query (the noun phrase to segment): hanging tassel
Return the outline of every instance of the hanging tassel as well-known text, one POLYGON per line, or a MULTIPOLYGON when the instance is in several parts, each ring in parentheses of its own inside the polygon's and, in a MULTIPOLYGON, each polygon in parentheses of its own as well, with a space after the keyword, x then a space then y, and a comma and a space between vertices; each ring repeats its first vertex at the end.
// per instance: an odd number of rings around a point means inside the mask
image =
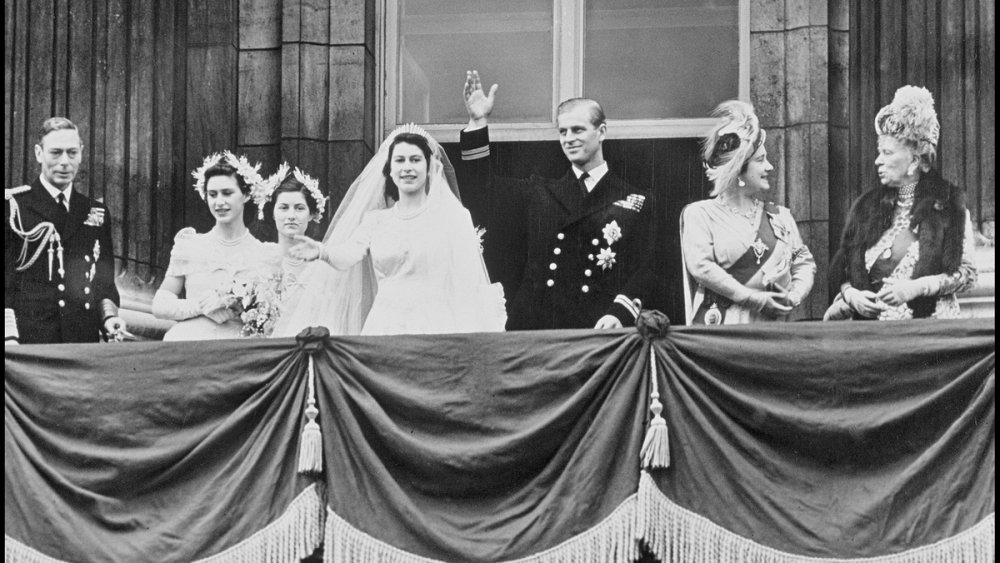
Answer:
POLYGON ((649 408, 653 415, 646 433, 641 450, 642 469, 649 469, 667 468, 670 464, 669 439, 666 421, 661 415, 663 408, 658 390, 658 375, 653 348, 650 344, 651 400, 649 408))
POLYGON ((323 466, 322 437, 321 429, 316 419, 318 412, 315 396, 315 375, 312 354, 308 359, 308 393, 307 406, 305 412, 307 421, 302 432, 298 464, 298 472, 304 474, 322 472, 323 466))

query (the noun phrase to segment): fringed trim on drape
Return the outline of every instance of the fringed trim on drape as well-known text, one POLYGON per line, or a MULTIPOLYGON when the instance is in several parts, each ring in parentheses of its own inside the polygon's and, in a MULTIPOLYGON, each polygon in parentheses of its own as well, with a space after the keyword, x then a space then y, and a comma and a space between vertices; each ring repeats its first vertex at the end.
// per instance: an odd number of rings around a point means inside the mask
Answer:
POLYGON ((811 563, 861 562, 866 563, 954 563, 995 561, 995 512, 991 514, 970 529, 935 543, 894 554, 875 557, 848 559, 807 557, 773 549, 731 532, 705 518, 674 503, 662 493, 648 474, 643 471, 639 486, 636 531, 654 555, 665 563, 713 563, 721 561, 733 562, 776 563, 804 562, 811 563))
POLYGON ((354 527, 327 507, 324 540, 324 563, 351 563, 363 561, 367 563, 442 563, 438 560, 422 557, 394 547, 363 532, 354 527))
MULTIPOLYGON (((586 531, 542 552, 506 563, 624 563, 635 561, 639 555, 635 526, 636 495, 631 495, 601 522, 586 531)), ((325 538, 324 563, 350 563, 361 561, 372 563, 434 563, 438 561, 413 554, 389 545, 355 528, 333 512, 328 509, 325 538)))
POLYGON ((325 502, 318 484, 313 484, 304 490, 291 502, 285 512, 274 521, 248 538, 218 554, 201 560, 196 563, 282 563, 300 560, 310 555, 320 546, 323 536, 325 502))
POLYGON ((62 560, 56 559, 46 555, 5 534, 5 563, 67 563, 62 560))

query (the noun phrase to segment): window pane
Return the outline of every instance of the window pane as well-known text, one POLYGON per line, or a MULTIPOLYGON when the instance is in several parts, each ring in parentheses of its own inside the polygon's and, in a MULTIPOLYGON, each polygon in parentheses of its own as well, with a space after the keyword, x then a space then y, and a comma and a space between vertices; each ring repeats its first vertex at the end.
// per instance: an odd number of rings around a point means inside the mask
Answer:
POLYGON ((688 118, 706 117, 719 102, 738 96, 738 0, 587 0, 584 72, 584 95, 600 101, 611 119, 688 118))
POLYGON ((492 118, 493 122, 548 122, 552 120, 553 98, 553 0, 399 0, 398 80, 399 123, 462 123, 468 120, 462 100, 461 90, 466 70, 477 69, 484 80, 484 90, 494 83, 502 85, 492 118))

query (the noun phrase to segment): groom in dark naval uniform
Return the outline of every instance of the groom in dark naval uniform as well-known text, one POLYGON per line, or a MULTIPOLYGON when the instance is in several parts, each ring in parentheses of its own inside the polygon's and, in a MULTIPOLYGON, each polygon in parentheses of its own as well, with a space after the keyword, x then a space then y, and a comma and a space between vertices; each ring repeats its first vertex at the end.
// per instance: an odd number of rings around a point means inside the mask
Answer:
POLYGON ((484 93, 477 71, 467 72, 464 95, 470 125, 461 132, 461 163, 457 166, 458 180, 475 223, 485 227, 484 254, 492 275, 503 282, 507 296, 508 330, 579 328, 617 328, 633 325, 641 307, 657 307, 657 282, 651 270, 657 253, 656 228, 648 191, 631 186, 608 170, 602 147, 607 128, 603 109, 595 100, 576 98, 562 102, 557 109, 557 125, 561 147, 571 166, 562 178, 552 179, 533 176, 523 179, 500 178, 491 173, 487 120, 493 109, 497 84, 484 93))
POLYGON ((114 279, 114 256, 110 226, 111 219, 104 204, 72 188, 82 157, 83 147, 76 124, 65 118, 53 117, 43 123, 34 152, 42 172, 30 185, 5 190, 5 345, 22 343, 99 342, 102 333, 113 338, 125 333, 125 324, 118 314, 119 296, 114 279))

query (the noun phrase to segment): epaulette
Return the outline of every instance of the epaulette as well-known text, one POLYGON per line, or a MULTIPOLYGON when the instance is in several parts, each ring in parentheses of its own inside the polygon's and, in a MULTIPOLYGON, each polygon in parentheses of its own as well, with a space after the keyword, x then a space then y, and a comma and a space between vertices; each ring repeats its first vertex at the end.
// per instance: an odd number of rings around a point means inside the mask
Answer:
POLYGON ((31 190, 30 186, 26 185, 13 188, 5 189, 5 200, 10 200, 17 195, 31 190))

